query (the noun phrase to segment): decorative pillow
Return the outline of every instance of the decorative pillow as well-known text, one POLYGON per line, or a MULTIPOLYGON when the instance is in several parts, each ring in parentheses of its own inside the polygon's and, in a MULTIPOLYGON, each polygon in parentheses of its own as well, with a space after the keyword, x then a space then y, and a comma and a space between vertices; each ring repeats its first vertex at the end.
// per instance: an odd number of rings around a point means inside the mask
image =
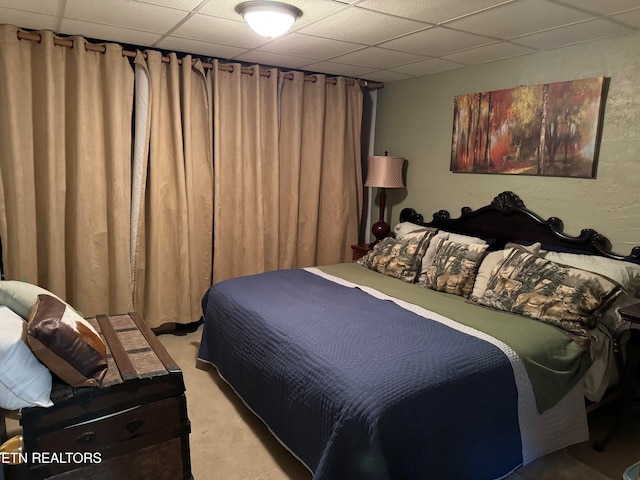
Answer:
POLYGON ((432 241, 423 259, 423 266, 422 273, 424 274, 433 261, 441 239, 443 239, 465 244, 487 244, 487 242, 481 238, 439 230, 436 236, 432 241))
POLYGON ((103 378, 107 371, 106 348, 104 341, 92 326, 65 303, 49 295, 40 294, 30 316, 27 331, 27 341, 33 352, 48 368, 65 382, 74 387, 100 386, 103 378))
POLYGON ((436 254, 437 249, 442 241, 448 239, 449 235, 449 232, 438 231, 431 240, 423 258, 422 267, 422 274, 424 274, 428 268, 432 264, 436 254))
POLYGON ((426 230, 437 231, 437 229, 420 225, 414 223, 408 222, 402 222, 397 224, 394 228, 394 236, 398 239, 409 233, 417 231, 424 231, 426 230))
POLYGON ((481 297, 476 299, 477 303, 501 310, 515 313, 538 319, 557 326, 583 339, 583 345, 588 343, 590 337, 587 329, 594 328, 597 323, 599 310, 607 306, 619 292, 617 284, 602 276, 575 268, 565 267, 549 260, 538 257, 519 249, 513 249, 493 270, 485 291, 481 297))
POLYGON ((374 249, 355 262, 368 268, 383 274, 397 278, 407 282, 415 282, 421 270, 422 259, 429 243, 434 234, 434 231, 415 231, 404 235, 401 239, 396 239, 389 237, 385 238, 373 247, 374 249))
POLYGON ((36 285, 19 281, 8 280, 6 281, 0 281, 0 305, 8 306, 11 310, 21 316, 24 320, 28 320, 31 311, 36 302, 38 294, 44 294, 49 295, 59 299, 56 295, 36 285))
POLYGON ((513 248, 518 248, 523 249, 533 254, 537 254, 540 249, 541 245, 539 242, 534 244, 525 246, 523 245, 512 243, 507 243, 504 250, 492 251, 487 253, 483 259, 478 270, 470 299, 475 300, 483 295, 487 287, 488 282, 492 274, 493 269, 510 253, 513 248))
POLYGON ((606 277, 616 282, 630 294, 635 296, 640 294, 640 265, 629 262, 612 259, 596 255, 579 254, 550 251, 546 253, 545 258, 554 262, 592 272, 606 277))
POLYGON ((437 250, 432 264, 421 278, 421 283, 430 289, 462 296, 467 298, 472 291, 477 271, 489 245, 474 243, 470 244, 454 242, 449 240, 441 240, 437 250))
POLYGON ((0 408, 11 410, 15 410, 32 406, 49 407, 53 405, 50 399, 52 384, 52 377, 50 371, 38 361, 24 340, 26 333, 27 324, 21 317, 6 306, 0 306, 0 408))

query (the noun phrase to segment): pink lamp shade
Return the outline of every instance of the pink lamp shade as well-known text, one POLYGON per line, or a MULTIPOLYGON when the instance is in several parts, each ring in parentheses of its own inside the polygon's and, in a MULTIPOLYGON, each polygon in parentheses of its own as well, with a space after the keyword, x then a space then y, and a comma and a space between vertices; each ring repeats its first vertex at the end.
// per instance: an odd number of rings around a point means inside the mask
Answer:
POLYGON ((380 210, 379 221, 372 226, 372 232, 376 239, 375 244, 388 235, 390 231, 390 227, 384 220, 386 196, 385 188, 404 188, 404 183, 402 173, 405 159, 402 157, 388 156, 385 151, 385 156, 370 156, 367 178, 365 182, 365 186, 370 187, 377 187, 381 189, 380 194, 380 210))
POLYGON ((402 175, 404 161, 404 157, 384 156, 370 156, 368 166, 368 174, 366 179, 365 186, 370 187, 393 188, 403 188, 404 186, 402 175))

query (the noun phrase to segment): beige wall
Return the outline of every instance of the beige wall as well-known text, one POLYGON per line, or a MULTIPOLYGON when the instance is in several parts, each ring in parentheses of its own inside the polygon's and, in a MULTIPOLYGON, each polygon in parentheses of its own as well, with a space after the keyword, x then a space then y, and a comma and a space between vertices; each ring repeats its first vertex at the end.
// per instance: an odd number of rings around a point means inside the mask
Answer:
MULTIPOLYGON (((510 190, 519 195, 527 207, 545 218, 557 216, 564 220, 565 232, 577 236, 582 228, 593 228, 610 238, 616 253, 628 254, 632 246, 640 244, 640 34, 635 33, 555 50, 388 84, 378 92, 375 154, 380 155, 387 149, 390 155, 404 156, 408 160, 407 191, 388 190, 387 205, 388 221, 392 226, 397 223, 400 210, 407 206, 413 207, 429 219, 436 210, 447 209, 453 217, 458 217, 462 206, 476 208, 487 204, 500 192, 510 190), (454 95, 585 78, 596 76, 610 77, 610 83, 605 105, 604 123, 596 179, 559 178, 513 175, 455 174, 449 171, 454 95)), ((378 207, 374 206, 373 219, 377 221, 378 207)))

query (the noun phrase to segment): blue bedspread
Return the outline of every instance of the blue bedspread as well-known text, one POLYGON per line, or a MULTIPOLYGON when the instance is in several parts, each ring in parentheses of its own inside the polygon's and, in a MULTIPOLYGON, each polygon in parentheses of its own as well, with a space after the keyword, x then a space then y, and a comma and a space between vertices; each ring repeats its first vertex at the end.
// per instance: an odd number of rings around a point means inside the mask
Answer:
POLYGON ((212 364, 272 431, 313 471, 315 480, 486 479, 499 478, 523 463, 518 422, 517 391, 510 362, 500 349, 489 343, 403 309, 391 301, 378 299, 358 289, 348 288, 303 270, 283 270, 224 281, 213 286, 203 298, 204 326, 199 358, 212 364))

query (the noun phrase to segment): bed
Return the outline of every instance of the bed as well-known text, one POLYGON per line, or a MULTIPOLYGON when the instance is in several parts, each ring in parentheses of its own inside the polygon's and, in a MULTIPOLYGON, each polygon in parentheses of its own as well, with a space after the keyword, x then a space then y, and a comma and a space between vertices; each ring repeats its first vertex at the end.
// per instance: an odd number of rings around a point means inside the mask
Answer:
POLYGON ((562 221, 554 216, 546 220, 526 208, 521 199, 511 192, 502 192, 487 206, 475 210, 465 207, 457 219, 439 210, 428 223, 412 209, 403 210, 394 234, 357 262, 270 272, 223 281, 212 286, 203 297, 203 332, 198 358, 213 365, 246 404, 318 480, 365 480, 465 478, 498 479, 543 455, 588 439, 585 397, 597 403, 618 380, 614 355, 619 352, 627 325, 616 315, 617 307, 635 302, 640 280, 640 247, 635 247, 629 255, 614 254, 606 237, 588 228, 575 237, 564 233, 562 221), (576 259, 597 266, 588 271, 570 263, 576 259), (599 264, 606 264, 605 276, 599 264))

